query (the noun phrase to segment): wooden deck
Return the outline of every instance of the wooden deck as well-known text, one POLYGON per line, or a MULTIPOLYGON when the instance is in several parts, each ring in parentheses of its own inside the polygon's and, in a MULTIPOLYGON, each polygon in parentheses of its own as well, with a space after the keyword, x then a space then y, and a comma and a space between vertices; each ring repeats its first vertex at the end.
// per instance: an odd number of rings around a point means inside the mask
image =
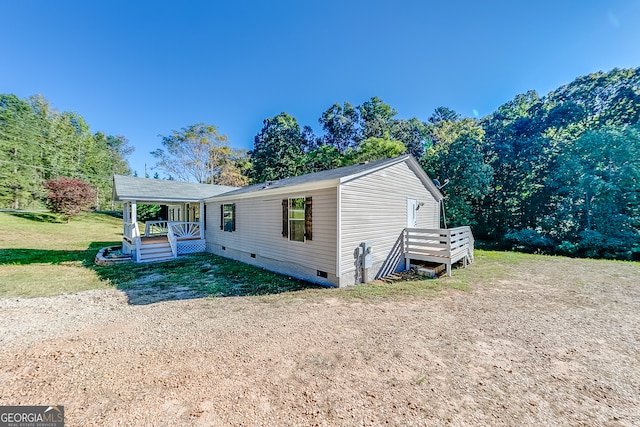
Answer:
POLYGON ((404 252, 407 263, 407 268, 410 267, 411 260, 418 260, 442 264, 446 265, 447 275, 451 277, 451 268, 453 264, 462 261, 464 266, 473 262, 474 239, 469 227, 459 227, 451 229, 426 229, 406 228, 404 234, 404 252))
POLYGON ((141 245, 150 244, 164 243, 168 242, 168 238, 165 234, 165 236, 155 236, 147 237, 145 236, 141 237, 141 245))

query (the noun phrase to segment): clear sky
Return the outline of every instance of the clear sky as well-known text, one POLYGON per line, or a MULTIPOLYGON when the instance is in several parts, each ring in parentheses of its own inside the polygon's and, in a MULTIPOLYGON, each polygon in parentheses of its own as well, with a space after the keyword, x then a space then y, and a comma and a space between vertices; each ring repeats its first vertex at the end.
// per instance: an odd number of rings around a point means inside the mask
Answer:
POLYGON ((155 162, 149 152, 162 146, 160 135, 200 122, 216 125, 234 147, 250 149, 264 119, 285 111, 321 134, 317 118, 334 102, 358 104, 376 95, 399 112, 397 117, 427 119, 437 106, 446 106, 465 116, 485 116, 516 95, 534 89, 543 95, 581 75, 618 68, 640 67, 640 0, 431 1, 375 0, 296 0, 232 1, 0 0, 0 91, 24 98, 40 93, 60 111, 75 111, 84 117, 93 130, 127 137, 136 150, 129 160, 141 176, 146 162, 150 171, 155 162))

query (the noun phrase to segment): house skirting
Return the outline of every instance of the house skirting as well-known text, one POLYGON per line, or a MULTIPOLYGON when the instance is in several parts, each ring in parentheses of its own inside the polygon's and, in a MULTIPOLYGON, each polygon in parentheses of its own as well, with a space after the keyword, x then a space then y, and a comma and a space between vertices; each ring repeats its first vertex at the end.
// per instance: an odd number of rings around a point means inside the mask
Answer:
POLYGON ((314 268, 312 268, 287 261, 279 260, 262 256, 258 254, 254 254, 229 247, 207 242, 206 251, 213 254, 249 264, 284 275, 322 285, 324 286, 335 287, 339 286, 339 281, 335 274, 324 272, 320 272, 314 268), (322 277, 325 273, 327 277, 322 277))

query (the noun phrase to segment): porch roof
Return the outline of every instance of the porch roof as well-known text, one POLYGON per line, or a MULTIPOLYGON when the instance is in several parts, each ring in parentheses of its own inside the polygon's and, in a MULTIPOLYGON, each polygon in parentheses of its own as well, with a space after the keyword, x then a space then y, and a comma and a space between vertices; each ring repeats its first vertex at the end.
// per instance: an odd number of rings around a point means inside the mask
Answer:
POLYGON ((113 200, 117 202, 133 200, 144 202, 153 202, 157 203, 170 202, 190 202, 199 201, 237 189, 237 187, 215 185, 144 178, 119 175, 114 175, 113 180, 113 200))

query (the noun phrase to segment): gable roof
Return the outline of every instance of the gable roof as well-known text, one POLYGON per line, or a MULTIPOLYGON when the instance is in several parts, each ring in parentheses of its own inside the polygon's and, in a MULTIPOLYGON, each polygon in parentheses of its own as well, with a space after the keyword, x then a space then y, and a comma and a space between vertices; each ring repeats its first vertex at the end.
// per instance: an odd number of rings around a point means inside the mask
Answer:
POLYGON ((210 199, 226 197, 243 196, 248 196, 252 193, 263 193, 267 191, 274 191, 278 189, 285 191, 291 187, 313 186, 317 188, 336 186, 339 184, 399 163, 406 162, 413 171, 421 180, 427 189, 433 193, 435 199, 439 201, 443 199, 442 194, 427 175, 412 155, 407 154, 395 158, 385 159, 332 169, 279 180, 269 181, 240 188, 211 197, 210 199))
POLYGON ((113 180, 113 201, 119 201, 132 200, 154 202, 179 202, 200 201, 210 197, 237 189, 238 187, 225 186, 164 180, 118 175, 114 175, 113 180))

